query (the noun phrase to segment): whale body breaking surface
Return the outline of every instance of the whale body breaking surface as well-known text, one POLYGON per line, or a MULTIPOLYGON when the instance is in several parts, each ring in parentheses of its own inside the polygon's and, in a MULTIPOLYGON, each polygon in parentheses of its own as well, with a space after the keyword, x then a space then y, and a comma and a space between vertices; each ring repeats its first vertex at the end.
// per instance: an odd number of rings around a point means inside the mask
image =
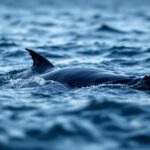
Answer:
POLYGON ((111 72, 99 68, 85 67, 79 67, 81 66, 73 67, 68 67, 60 68, 56 67, 49 61, 44 57, 36 52, 30 49, 26 48, 26 49, 32 57, 33 63, 32 67, 30 69, 18 74, 15 78, 27 79, 36 76, 42 77, 44 79, 58 82, 66 86, 73 88, 77 88, 93 86, 104 84, 118 84, 130 86, 138 89, 145 90, 149 90, 150 84, 150 76, 144 76, 142 77, 130 75, 124 75, 111 72))

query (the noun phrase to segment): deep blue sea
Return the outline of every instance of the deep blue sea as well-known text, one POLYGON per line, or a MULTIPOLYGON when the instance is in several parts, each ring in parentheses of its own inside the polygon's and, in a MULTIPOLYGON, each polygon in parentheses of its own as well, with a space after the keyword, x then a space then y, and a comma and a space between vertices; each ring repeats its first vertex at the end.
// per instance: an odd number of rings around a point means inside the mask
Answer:
POLYGON ((134 75, 138 76, 150 73, 150 0, 58 0, 1 0, 0 3, 0 150, 150 150, 150 92, 137 90, 126 86, 113 86, 102 85, 76 89, 70 89, 59 83, 53 81, 47 85, 45 80, 41 78, 29 79, 12 78, 18 73, 30 68, 32 65, 32 61, 25 48, 32 48, 50 60, 55 66, 62 67, 71 66, 96 67, 121 74, 134 75))

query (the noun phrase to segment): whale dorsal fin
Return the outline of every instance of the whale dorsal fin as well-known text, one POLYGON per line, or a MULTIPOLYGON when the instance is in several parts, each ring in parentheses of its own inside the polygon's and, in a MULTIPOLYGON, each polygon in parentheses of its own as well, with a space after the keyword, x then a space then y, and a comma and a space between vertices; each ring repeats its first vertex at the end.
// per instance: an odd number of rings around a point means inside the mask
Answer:
POLYGON ((54 67, 54 65, 45 58, 39 54, 34 51, 30 49, 26 48, 27 52, 28 51, 32 58, 33 62, 33 67, 32 65, 33 68, 46 67, 46 68, 49 67, 54 67))

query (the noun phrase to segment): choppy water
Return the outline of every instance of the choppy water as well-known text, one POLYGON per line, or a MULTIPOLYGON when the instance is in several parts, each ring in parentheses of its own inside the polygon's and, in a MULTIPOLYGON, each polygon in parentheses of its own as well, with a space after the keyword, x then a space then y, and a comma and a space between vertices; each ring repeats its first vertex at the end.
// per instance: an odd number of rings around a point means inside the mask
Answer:
POLYGON ((123 74, 138 75, 150 74, 150 2, 146 0, 121 1, 117 0, 105 0, 104 2, 99 0, 87 1, 60 0, 56 1, 40 0, 21 1, 13 0, 2 0, 0 4, 0 86, 0 150, 97 150, 110 150, 108 149, 121 150, 129 149, 144 150, 150 148, 150 92, 136 90, 125 86, 109 86, 104 85, 86 88, 76 89, 69 89, 58 83, 54 82, 47 84, 42 78, 36 78, 32 80, 11 79, 17 73, 30 67, 32 62, 30 57, 24 49, 26 47, 32 48, 44 55, 56 65, 61 67, 68 66, 89 66, 102 68, 123 74))

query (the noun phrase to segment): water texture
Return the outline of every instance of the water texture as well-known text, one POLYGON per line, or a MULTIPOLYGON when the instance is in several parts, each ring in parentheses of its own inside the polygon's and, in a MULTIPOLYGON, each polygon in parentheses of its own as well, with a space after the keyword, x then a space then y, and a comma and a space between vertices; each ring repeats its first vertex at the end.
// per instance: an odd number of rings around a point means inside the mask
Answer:
POLYGON ((32 61, 30 57, 24 48, 32 48, 41 53, 55 65, 59 67, 72 66, 85 66, 96 67, 122 74, 133 75, 141 75, 150 74, 150 1, 146 0, 128 0, 124 1, 118 0, 107 0, 103 1, 97 0, 74 0, 32 0, 28 1, 6 0, 1 0, 0 7, 0 99, 0 150, 97 150, 124 150, 128 149, 139 150, 150 150, 150 95, 149 91, 142 91, 119 85, 113 86, 102 85, 77 89, 70 89, 58 83, 52 81, 46 82, 43 78, 25 79, 12 79, 16 74, 31 67, 32 61))

